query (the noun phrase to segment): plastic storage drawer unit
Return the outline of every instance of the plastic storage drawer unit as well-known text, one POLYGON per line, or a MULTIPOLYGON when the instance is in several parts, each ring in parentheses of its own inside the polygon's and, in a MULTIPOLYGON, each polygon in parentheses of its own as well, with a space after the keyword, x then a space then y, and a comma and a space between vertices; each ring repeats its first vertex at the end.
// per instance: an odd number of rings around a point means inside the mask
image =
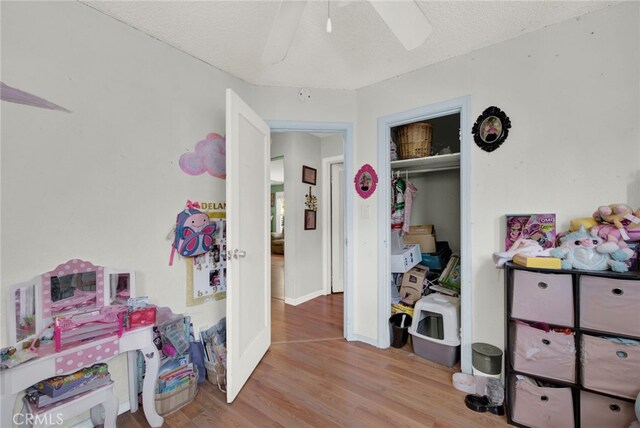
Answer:
POLYGON ((460 350, 460 338, 459 334, 460 328, 460 302, 459 298, 447 296, 438 293, 434 293, 424 297, 415 304, 413 320, 409 332, 412 336, 413 347, 416 354, 422 357, 446 366, 451 367, 458 362, 460 350))
POLYGON ((512 360, 514 370, 569 382, 575 382, 575 371, 576 357, 575 336, 573 332, 566 334, 562 332, 546 331, 532 327, 523 322, 518 321, 511 324, 512 343, 514 343, 512 360))
POLYGON ((543 321, 548 323, 571 327, 574 327, 573 292, 573 286, 571 274, 559 274, 543 273, 514 270, 511 317, 533 321, 543 321))

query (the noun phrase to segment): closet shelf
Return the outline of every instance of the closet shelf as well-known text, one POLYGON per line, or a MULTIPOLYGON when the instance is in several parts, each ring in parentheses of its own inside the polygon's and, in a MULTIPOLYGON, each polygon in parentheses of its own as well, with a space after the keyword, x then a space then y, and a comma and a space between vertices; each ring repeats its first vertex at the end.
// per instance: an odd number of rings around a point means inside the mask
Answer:
POLYGON ((408 172, 426 172, 453 169, 458 169, 460 166, 460 153, 455 153, 451 154, 439 155, 428 157, 391 161, 391 170, 405 170, 408 172))

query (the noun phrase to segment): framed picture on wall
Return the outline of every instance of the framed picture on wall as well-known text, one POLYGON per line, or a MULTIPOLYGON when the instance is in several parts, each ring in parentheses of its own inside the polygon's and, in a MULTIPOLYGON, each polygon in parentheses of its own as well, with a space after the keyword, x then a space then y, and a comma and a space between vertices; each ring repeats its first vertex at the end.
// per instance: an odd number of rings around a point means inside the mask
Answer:
POLYGON ((302 174, 302 182, 307 184, 316 185, 316 182, 317 170, 313 168, 303 165, 302 174))
POLYGON ((307 230, 315 230, 316 228, 316 211, 307 209, 305 210, 304 223, 304 229, 307 230))

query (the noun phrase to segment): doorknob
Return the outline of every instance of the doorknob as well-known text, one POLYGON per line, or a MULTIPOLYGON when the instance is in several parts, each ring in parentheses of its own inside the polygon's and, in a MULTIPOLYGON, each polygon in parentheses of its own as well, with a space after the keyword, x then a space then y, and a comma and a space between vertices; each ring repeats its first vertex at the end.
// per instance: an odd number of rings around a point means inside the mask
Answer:
POLYGON ((242 258, 246 257, 246 251, 242 250, 235 249, 233 255, 234 258, 239 259, 237 258, 242 258))

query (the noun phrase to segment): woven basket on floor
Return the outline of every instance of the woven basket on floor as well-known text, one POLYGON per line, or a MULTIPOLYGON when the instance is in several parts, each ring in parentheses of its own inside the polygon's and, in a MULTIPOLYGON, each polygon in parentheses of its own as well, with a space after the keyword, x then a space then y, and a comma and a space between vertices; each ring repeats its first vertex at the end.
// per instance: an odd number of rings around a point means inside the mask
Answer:
POLYGON ((198 374, 197 367, 193 366, 194 373, 190 375, 189 381, 172 391, 160 394, 156 392, 155 397, 156 410, 159 415, 166 416, 176 411, 190 403, 195 397, 198 387, 198 374))
POLYGON ((404 125, 398 129, 398 153, 400 159, 409 159, 427 157, 431 155, 432 130, 432 126, 427 123, 420 122, 404 125))

